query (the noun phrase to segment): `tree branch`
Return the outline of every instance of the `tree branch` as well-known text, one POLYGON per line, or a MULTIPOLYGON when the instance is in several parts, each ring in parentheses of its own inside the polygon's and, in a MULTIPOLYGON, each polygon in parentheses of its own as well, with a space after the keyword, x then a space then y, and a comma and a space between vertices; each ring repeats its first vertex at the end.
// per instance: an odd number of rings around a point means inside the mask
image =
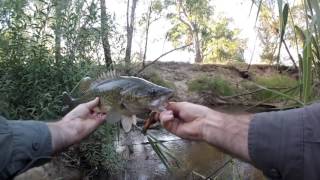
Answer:
POLYGON ((285 40, 283 40, 284 45, 287 52, 293 64, 295 69, 298 69, 297 65, 292 55, 291 54, 289 49, 285 40))
POLYGON ((178 50, 183 49, 192 45, 194 43, 191 43, 180 47, 178 47, 166 52, 158 57, 148 64, 146 65, 136 73, 135 72, 135 76, 138 75, 148 67, 150 66, 159 60, 163 57, 173 52, 178 50))
POLYGON ((188 27, 191 33, 192 33, 193 29, 192 23, 187 21, 189 20, 188 17, 188 16, 184 8, 183 8, 181 0, 179 0, 177 1, 178 5, 178 12, 179 20, 188 27), (181 14, 183 13, 187 20, 183 19, 182 15, 181 14), (182 13, 181 11, 182 8, 182 13))

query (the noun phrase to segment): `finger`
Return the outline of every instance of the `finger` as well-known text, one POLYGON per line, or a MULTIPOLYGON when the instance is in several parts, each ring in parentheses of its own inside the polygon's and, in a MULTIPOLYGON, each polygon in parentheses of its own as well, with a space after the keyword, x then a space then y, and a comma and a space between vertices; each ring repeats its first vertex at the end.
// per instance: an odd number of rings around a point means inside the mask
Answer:
POLYGON ((174 119, 173 112, 169 110, 168 111, 164 111, 160 113, 159 118, 162 125, 166 122, 174 119))
POLYGON ((177 135, 179 134, 177 134, 177 130, 178 128, 180 123, 179 120, 174 118, 173 114, 165 113, 164 114, 160 114, 160 121, 163 127, 168 130, 168 131, 177 135))
POLYGON ((99 99, 97 96, 95 99, 84 104, 90 109, 94 109, 93 108, 98 106, 99 104, 99 99))

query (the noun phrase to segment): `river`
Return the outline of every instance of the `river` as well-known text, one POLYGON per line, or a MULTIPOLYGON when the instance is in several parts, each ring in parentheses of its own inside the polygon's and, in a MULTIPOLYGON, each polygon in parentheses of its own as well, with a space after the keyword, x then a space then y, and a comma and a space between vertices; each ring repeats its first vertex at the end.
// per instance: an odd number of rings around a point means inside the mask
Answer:
MULTIPOLYGON (((120 139, 116 142, 117 150, 124 157, 125 161, 124 170, 120 173, 111 177, 111 179, 120 179, 129 180, 133 179, 137 180, 154 179, 205 179, 209 177, 212 179, 231 180, 239 179, 246 180, 255 180, 264 179, 262 173, 249 164, 233 158, 212 146, 204 142, 200 142, 184 140, 172 134, 161 128, 148 130, 149 133, 156 137, 159 141, 163 141, 163 143, 180 162, 181 167, 174 170, 170 173, 162 163, 148 142, 147 138, 137 129, 127 134, 122 132, 120 134, 120 139)), ((241 113, 243 109, 241 108, 232 109, 232 113, 241 113)), ((230 107, 226 108, 220 106, 219 111, 226 111, 230 112, 230 107)))

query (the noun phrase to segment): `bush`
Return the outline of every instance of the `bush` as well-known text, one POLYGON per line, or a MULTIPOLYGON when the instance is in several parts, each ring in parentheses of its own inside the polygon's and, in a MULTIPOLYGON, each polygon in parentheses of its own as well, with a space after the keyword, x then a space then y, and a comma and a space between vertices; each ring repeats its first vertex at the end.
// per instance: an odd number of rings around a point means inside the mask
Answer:
POLYGON ((227 96, 234 95, 235 93, 235 88, 226 80, 221 77, 212 77, 202 76, 200 77, 195 79, 188 82, 187 84, 190 91, 200 92, 208 92, 221 96, 227 96))
MULTIPOLYGON (((124 160, 119 156, 115 150, 114 143, 114 138, 118 130, 116 125, 104 124, 96 131, 85 141, 80 144, 80 158, 83 163, 88 165, 90 169, 94 169, 105 172, 106 170, 110 174, 114 174, 118 172, 122 169, 124 164, 124 160)), ((74 152, 70 152, 68 156, 74 156, 74 152)))

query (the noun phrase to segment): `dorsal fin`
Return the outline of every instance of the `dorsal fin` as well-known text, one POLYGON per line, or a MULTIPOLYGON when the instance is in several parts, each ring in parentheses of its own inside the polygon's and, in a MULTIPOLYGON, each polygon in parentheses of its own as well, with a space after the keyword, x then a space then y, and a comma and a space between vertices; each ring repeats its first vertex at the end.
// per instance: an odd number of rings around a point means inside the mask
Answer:
POLYGON ((111 70, 106 72, 101 73, 98 77, 93 83, 94 84, 98 84, 103 81, 115 79, 121 76, 114 70, 111 70))

